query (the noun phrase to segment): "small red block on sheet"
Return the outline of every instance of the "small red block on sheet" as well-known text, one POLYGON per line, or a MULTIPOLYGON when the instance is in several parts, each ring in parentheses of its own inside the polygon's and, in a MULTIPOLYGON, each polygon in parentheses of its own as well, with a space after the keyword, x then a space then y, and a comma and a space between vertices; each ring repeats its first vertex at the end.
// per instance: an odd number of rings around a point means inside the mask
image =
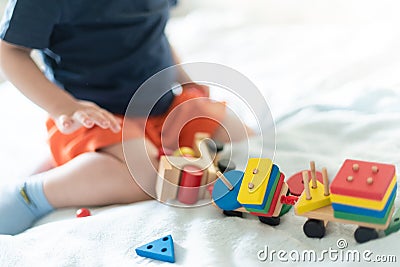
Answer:
POLYGON ((86 216, 91 216, 91 212, 87 209, 86 208, 82 208, 78 210, 77 209, 76 216, 77 218, 88 217, 86 216))

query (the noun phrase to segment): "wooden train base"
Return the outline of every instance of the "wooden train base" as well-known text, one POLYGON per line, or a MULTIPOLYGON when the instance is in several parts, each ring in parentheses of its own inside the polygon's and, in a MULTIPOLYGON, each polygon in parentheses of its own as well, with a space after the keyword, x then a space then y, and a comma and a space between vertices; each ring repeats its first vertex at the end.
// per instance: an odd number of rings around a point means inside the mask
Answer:
MULTIPOLYGON (((244 208, 238 208, 238 209, 231 211, 226 210, 222 210, 222 212, 225 216, 232 217, 238 217, 242 218, 243 216, 243 214, 251 214, 244 208)), ((260 222, 272 226, 276 226, 280 224, 280 217, 273 217, 257 216, 260 222)), ((214 203, 215 207, 219 208, 215 205, 214 203)))
MULTIPOLYGON (((308 218, 308 219, 303 226, 303 230, 306 236, 312 238, 321 238, 325 236, 325 230, 328 222, 336 222, 346 224, 351 224, 360 226, 356 230, 354 234, 355 240, 359 243, 363 243, 373 239, 375 239, 379 236, 377 231, 382 230, 386 230, 390 223, 390 219, 384 224, 375 224, 348 220, 335 218, 333 209, 331 205, 329 205, 318 209, 301 214, 295 214, 301 216, 308 218)), ((392 217, 394 210, 393 208, 390 213, 389 217, 392 217)))

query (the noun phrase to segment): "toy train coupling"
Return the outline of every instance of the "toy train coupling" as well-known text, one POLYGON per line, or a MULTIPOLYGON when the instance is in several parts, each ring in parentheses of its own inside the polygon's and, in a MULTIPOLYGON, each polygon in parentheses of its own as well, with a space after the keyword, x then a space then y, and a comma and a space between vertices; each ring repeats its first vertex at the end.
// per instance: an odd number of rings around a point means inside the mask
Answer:
POLYGON ((296 196, 284 196, 282 195, 280 199, 280 201, 282 204, 294 206, 298 200, 300 198, 296 196))

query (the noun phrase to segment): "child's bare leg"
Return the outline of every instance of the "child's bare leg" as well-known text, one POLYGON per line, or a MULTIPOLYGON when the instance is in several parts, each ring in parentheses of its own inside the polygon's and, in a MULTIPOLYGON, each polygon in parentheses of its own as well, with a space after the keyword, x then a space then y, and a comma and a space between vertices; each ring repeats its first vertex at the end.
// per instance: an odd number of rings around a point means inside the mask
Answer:
MULTIPOLYGON (((56 208, 72 206, 83 206, 104 205, 122 203, 130 203, 150 199, 150 198, 136 183, 130 173, 124 160, 122 149, 122 145, 118 144, 103 149, 99 152, 87 153, 80 155, 64 165, 39 175, 44 179, 44 192, 51 205, 56 208)), ((147 176, 154 174, 153 167, 142 160, 147 157, 145 153, 152 153, 147 151, 153 151, 152 158, 156 159, 157 155, 155 149, 148 147, 146 152, 143 146, 143 140, 138 139, 128 141, 125 147, 133 149, 132 157, 138 157, 130 160, 140 161, 138 173, 144 177, 147 177, 149 182, 156 179, 147 176)))
POLYGON ((54 162, 50 153, 49 151, 49 154, 42 157, 40 161, 38 161, 36 166, 29 172, 29 175, 33 175, 45 172, 49 170, 54 168, 55 166, 54 162))
MULTIPOLYGON (((18 234, 31 226, 35 221, 55 208, 73 206, 103 205, 121 203, 129 203, 142 200, 151 199, 134 181, 123 159, 122 145, 116 145, 104 149, 100 152, 86 153, 79 156, 64 165, 31 177, 24 183, 1 188, 0 193, 0 234, 18 234)), ((136 139, 128 142, 126 148, 132 148, 133 153, 130 153, 130 158, 135 161, 148 157, 145 153, 149 153, 150 158, 157 159, 156 148, 150 146, 146 149, 143 145, 143 140, 136 139)), ((152 164, 146 160, 139 163, 138 175, 155 175, 152 164)), ((156 179, 149 177, 149 183, 156 179)), ((154 185, 144 185, 150 187, 154 185)))

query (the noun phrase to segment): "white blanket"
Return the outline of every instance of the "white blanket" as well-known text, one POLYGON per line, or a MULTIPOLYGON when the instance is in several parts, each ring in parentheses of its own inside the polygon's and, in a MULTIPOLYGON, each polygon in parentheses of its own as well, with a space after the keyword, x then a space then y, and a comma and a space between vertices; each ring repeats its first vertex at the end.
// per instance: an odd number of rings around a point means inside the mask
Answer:
MULTIPOLYGON (((266 5, 253 6, 247 1, 245 11, 233 7, 222 9, 201 9, 171 21, 168 30, 172 42, 185 61, 208 61, 222 63, 239 70, 253 80, 266 97, 275 119, 277 139, 275 161, 287 177, 307 167, 310 160, 315 160, 318 167, 326 166, 332 178, 346 158, 386 162, 399 166, 400 106, 400 31, 392 16, 394 4, 390 1, 376 1, 385 5, 376 9, 381 13, 377 15, 371 1, 367 1, 369 9, 365 11, 361 1, 339 1, 344 9, 320 5, 313 11, 312 1, 304 1, 304 6, 297 4, 294 9, 286 8, 274 1, 267 1, 266 5), (264 8, 269 17, 264 18, 259 8, 264 8), (368 18, 368 14, 374 14, 373 21, 368 18), (277 7, 278 13, 272 11, 277 7)), ((338 249, 336 243, 341 237, 347 241, 348 249, 371 250, 374 255, 395 255, 400 262, 400 232, 361 245, 356 243, 353 237, 355 226, 330 223, 323 239, 307 239, 301 229, 306 218, 295 216, 292 210, 283 217, 279 226, 271 227, 260 223, 256 217, 248 216, 244 219, 225 217, 212 206, 193 209, 173 208, 153 201, 128 205, 92 208, 92 217, 75 219, 75 208, 58 210, 39 221, 36 226, 17 236, 0 236, 0 266, 104 266, 171 265, 136 256, 134 248, 168 234, 172 235, 175 242, 176 266, 266 266, 271 263, 268 258, 265 262, 258 260, 257 253, 267 246, 271 250, 310 250, 338 249)), ((0 146, 1 173, 0 182, 24 178, 35 164, 36 159, 47 152, 43 122, 46 115, 27 101, 7 82, 0 87, 0 111, 2 115, 0 146)), ((240 144, 234 147, 234 157, 240 158, 240 144)), ((339 262, 350 265, 361 265, 366 263, 339 262)), ((308 266, 309 262, 296 262, 293 264, 308 266)), ((275 256, 274 265, 283 264, 275 256)), ((325 264, 335 264, 327 258, 325 264)), ((399 197, 394 204, 399 207, 399 197)))

